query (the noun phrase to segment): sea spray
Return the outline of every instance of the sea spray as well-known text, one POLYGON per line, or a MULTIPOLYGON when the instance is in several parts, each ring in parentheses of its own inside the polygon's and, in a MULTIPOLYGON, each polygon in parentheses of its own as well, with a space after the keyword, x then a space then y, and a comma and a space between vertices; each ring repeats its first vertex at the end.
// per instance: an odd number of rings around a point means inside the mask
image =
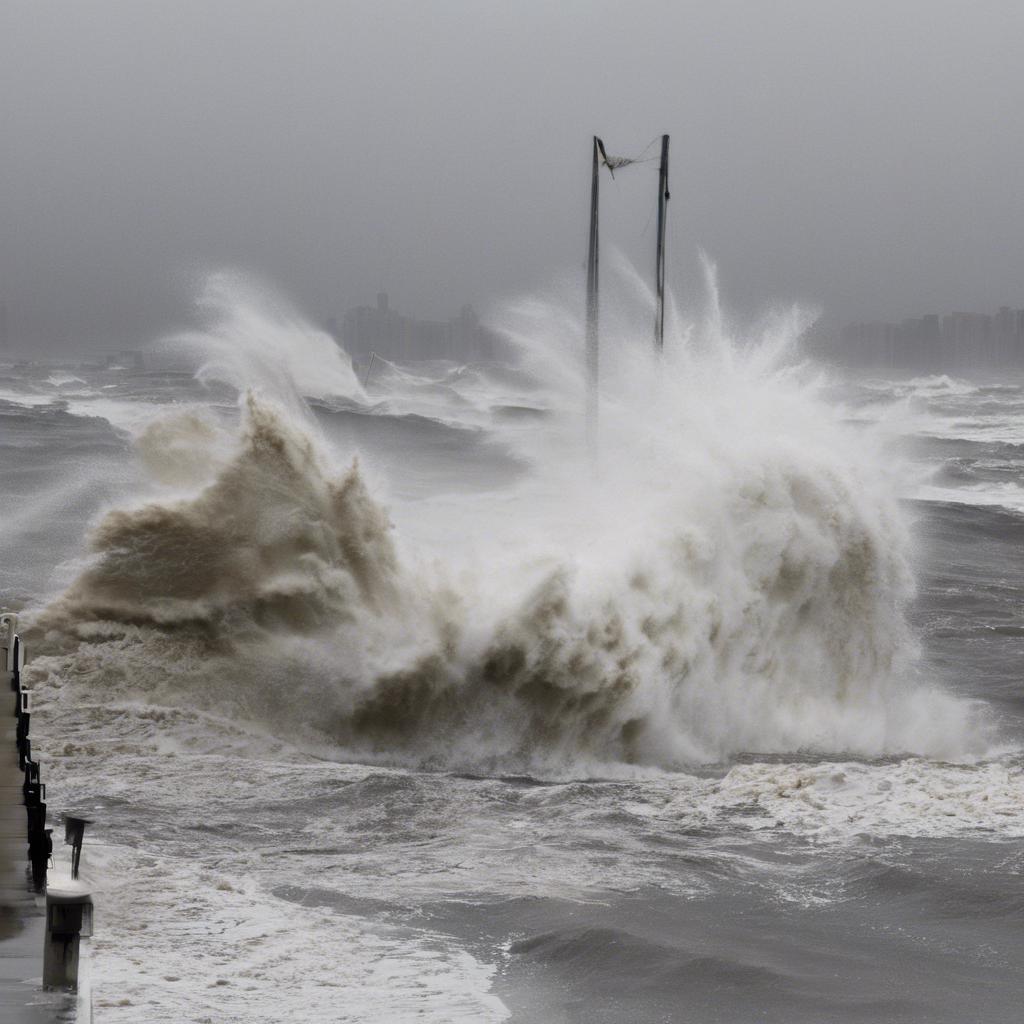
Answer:
POLYGON ((161 347, 192 357, 198 363, 197 376, 202 382, 228 384, 241 392, 253 387, 273 394, 277 400, 299 414, 307 398, 346 398, 358 403, 367 398, 355 374, 350 357, 327 332, 310 325, 283 296, 265 282, 256 282, 251 276, 224 270, 207 275, 195 301, 202 323, 195 329, 178 332, 161 340, 161 347))
MULTIPOLYGON (((664 358, 656 358, 627 310, 606 317, 598 461, 588 460, 583 442, 579 323, 557 305, 533 300, 505 316, 544 415, 511 422, 495 416, 487 432, 527 467, 515 483, 469 499, 392 510, 410 528, 399 533, 350 452, 332 451, 300 396, 309 393, 306 341, 298 342, 300 370, 277 387, 290 349, 279 319, 274 320, 276 373, 266 375, 266 341, 254 342, 255 390, 244 391, 238 434, 230 444, 187 413, 150 428, 174 455, 173 495, 110 511, 92 531, 93 560, 71 588, 37 616, 36 632, 55 654, 35 670, 113 695, 234 716, 337 756, 537 770, 579 770, 626 763, 671 765, 720 760, 741 752, 914 753, 958 757, 982 749, 969 707, 916 678, 916 646, 905 615, 913 590, 908 529, 882 452, 872 438, 842 423, 788 353, 800 316, 777 315, 758 338, 730 338, 716 301, 702 324, 672 322, 664 358)), ((244 317, 231 314, 221 280, 210 345, 241 385, 251 354, 238 323, 262 340, 269 336, 247 294, 244 317)))

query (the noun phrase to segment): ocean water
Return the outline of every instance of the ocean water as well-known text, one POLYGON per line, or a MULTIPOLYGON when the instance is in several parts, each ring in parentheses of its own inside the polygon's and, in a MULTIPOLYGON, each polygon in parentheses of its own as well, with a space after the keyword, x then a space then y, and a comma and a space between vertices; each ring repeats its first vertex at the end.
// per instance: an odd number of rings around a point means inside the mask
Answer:
POLYGON ((845 379, 800 360, 796 312, 735 332, 714 303, 699 317, 673 312, 664 360, 653 359, 632 296, 606 311, 598 457, 591 460, 582 432, 581 327, 568 301, 532 298, 497 314, 518 345, 516 366, 388 365, 360 381, 346 355, 284 302, 228 274, 211 278, 191 329, 161 342, 195 371, 0 366, 0 603, 22 611, 37 704, 32 727, 52 809, 77 809, 93 820, 82 862, 97 891, 94 984, 97 1021, 324 1022, 1014 1022, 1024 999, 1024 697, 1019 666, 1024 649, 1024 380, 845 379))

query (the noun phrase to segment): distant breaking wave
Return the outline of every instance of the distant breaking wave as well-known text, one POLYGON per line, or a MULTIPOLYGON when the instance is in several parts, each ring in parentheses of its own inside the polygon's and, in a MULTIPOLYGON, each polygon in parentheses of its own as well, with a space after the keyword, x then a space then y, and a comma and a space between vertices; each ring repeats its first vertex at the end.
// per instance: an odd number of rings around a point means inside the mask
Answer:
MULTIPOLYGON (((987 740, 970 707, 919 679, 906 610, 913 593, 908 528, 882 453, 870 436, 843 423, 791 359, 800 317, 787 313, 741 343, 730 336, 716 302, 703 322, 674 321, 663 361, 635 334, 629 309, 606 316, 599 465, 589 464, 581 436, 580 323, 556 303, 531 301, 509 311, 506 318, 548 416, 491 424, 492 436, 530 468, 516 485, 436 513, 437 551, 398 533, 359 465, 332 451, 297 396, 308 392, 310 334, 299 326, 302 373, 274 384, 289 343, 279 319, 267 326, 251 291, 234 296, 221 284, 209 345, 243 393, 236 434, 192 409, 153 422, 136 441, 140 456, 166 495, 109 511, 91 533, 92 560, 69 589, 36 615, 36 673, 123 699, 194 706, 249 722, 333 756, 540 770, 621 764, 670 766, 721 760, 743 752, 910 753, 955 758, 982 752, 987 740), (251 349, 259 368, 247 389, 244 368, 251 349)), ((360 402, 365 398, 344 354, 331 372, 360 402)))

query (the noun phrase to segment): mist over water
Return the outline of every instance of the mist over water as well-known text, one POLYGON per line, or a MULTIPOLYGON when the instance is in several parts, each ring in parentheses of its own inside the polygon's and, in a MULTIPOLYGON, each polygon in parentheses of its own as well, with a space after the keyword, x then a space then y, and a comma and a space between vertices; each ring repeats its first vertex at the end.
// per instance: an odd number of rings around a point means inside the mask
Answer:
POLYGON ((830 403, 818 372, 800 364, 796 341, 805 322, 798 309, 777 314, 747 336, 730 332, 709 267, 706 311, 695 318, 673 309, 663 356, 652 351, 650 299, 628 268, 619 267, 614 298, 602 312, 600 420, 596 462, 584 445, 583 329, 573 301, 537 297, 511 304, 495 318, 514 337, 520 366, 414 370, 388 366, 363 388, 347 355, 279 298, 235 274, 214 274, 200 297, 198 326, 165 342, 200 355, 199 381, 229 386, 240 394, 237 417, 198 401, 154 415, 135 435, 140 492, 101 515, 90 532, 91 559, 74 583, 34 617, 35 671, 91 688, 100 696, 195 708, 244 722, 332 758, 564 774, 722 761, 740 753, 915 754, 953 759, 982 755, 993 740, 975 705, 950 695, 921 667, 906 613, 914 592, 911 537, 884 435, 850 425, 830 403), (479 438, 508 465, 501 486, 479 485, 470 459, 463 477, 421 493, 401 485, 421 468, 411 464, 385 475, 369 453, 334 440, 334 425, 353 418, 479 438))

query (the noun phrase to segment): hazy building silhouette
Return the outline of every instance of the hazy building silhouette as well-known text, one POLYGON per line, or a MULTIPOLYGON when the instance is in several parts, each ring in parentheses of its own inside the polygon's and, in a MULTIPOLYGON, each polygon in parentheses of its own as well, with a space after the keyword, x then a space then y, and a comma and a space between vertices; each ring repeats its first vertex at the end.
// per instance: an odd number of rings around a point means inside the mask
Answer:
POLYGON ((390 305, 387 293, 379 292, 375 306, 360 306, 348 311, 344 317, 340 341, 354 358, 363 362, 374 353, 386 359, 402 362, 443 359, 459 362, 483 361, 493 359, 498 355, 502 344, 501 336, 482 325, 471 306, 463 306, 458 316, 448 321, 421 320, 398 313, 390 305))
POLYGON ((830 338, 817 331, 809 344, 820 354, 839 363, 861 368, 885 370, 911 370, 927 372, 969 372, 973 370, 1024 369, 1024 310, 1003 306, 993 315, 955 310, 945 315, 927 314, 919 318, 908 318, 898 323, 876 322, 852 322, 830 338))

